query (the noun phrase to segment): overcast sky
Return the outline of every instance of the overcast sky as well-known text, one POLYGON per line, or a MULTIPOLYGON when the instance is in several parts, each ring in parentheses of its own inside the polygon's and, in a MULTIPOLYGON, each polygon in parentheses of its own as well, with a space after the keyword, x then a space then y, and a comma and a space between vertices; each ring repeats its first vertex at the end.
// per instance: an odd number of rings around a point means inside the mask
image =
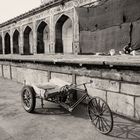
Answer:
POLYGON ((39 6, 40 6, 41 2, 41 0, 0 0, 0 23, 4 23, 3 22, 8 20, 23 13, 28 11, 39 6))

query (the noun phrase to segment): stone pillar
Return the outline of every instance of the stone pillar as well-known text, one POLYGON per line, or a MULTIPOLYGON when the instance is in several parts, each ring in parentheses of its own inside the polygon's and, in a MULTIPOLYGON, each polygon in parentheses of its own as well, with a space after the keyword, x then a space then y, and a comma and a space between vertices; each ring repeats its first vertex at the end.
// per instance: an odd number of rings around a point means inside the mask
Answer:
POLYGON ((5 54, 5 47, 4 34, 2 30, 2 44, 3 50, 3 54, 5 54))
POLYGON ((73 33, 74 31, 73 38, 73 48, 74 54, 79 54, 80 52, 79 39, 79 20, 75 7, 74 10, 74 15, 73 28, 73 33))
POLYGON ((36 25, 36 21, 33 21, 33 54, 37 54, 37 32, 36 25))
POLYGON ((13 31, 14 30, 10 29, 10 44, 11 50, 11 54, 13 54, 13 31))
POLYGON ((19 49, 19 54, 23 54, 23 44, 24 46, 23 39, 23 35, 22 26, 20 26, 20 36, 19 49))
POLYGON ((49 26, 50 30, 50 53, 53 54, 55 53, 55 23, 54 18, 53 11, 51 11, 50 18, 50 28, 49 26))

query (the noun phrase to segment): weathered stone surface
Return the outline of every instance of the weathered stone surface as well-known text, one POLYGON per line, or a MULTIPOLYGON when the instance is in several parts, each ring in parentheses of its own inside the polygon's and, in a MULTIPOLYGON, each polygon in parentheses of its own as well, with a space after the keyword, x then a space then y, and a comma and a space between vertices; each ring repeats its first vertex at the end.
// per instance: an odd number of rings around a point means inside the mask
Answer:
POLYGON ((123 93, 125 93, 131 95, 140 96, 140 85, 134 84, 125 83, 121 83, 121 88, 120 92, 123 93))
POLYGON ((123 47, 129 43, 130 35, 129 37, 129 32, 130 24, 128 23, 124 24, 120 25, 122 26, 112 26, 112 27, 101 30, 98 30, 94 32, 88 31, 81 31, 80 34, 80 44, 82 53, 94 53, 99 52, 108 54, 110 49, 115 49, 116 53, 117 53, 123 49, 123 47))
POLYGON ((108 80, 95 78, 90 78, 83 76, 77 76, 77 82, 78 84, 84 82, 89 82, 91 79, 93 82, 91 85, 92 87, 97 89, 110 91, 119 92, 119 82, 117 82, 112 80, 108 80))
POLYGON ((112 92, 107 92, 107 102, 111 109, 112 110, 115 112, 120 114, 123 115, 131 117, 134 117, 134 97, 126 95, 119 94, 112 92))
POLYGON ((140 119, 140 97, 136 97, 135 100, 135 116, 139 121, 140 119))
POLYGON ((106 102, 106 91, 105 90, 101 90, 93 88, 91 85, 87 85, 88 94, 92 97, 95 97, 96 96, 101 98, 105 100, 106 102))
POLYGON ((72 75, 63 74, 51 72, 51 78, 59 78, 65 81, 72 83, 72 75))
POLYGON ((44 83, 48 82, 48 72, 46 71, 41 71, 28 69, 27 70, 25 73, 25 78, 26 82, 36 84, 46 84, 44 83))
POLYGON ((119 92, 119 82, 114 81, 110 80, 98 79, 93 79, 93 85, 92 83, 93 87, 94 87, 98 89, 100 89, 110 91, 119 92))
POLYGON ((140 72, 138 71, 122 71, 121 74, 122 72, 121 76, 123 81, 133 82, 138 83, 140 83, 140 72))
POLYGON ((0 64, 0 78, 2 75, 2 66, 0 64))
POLYGON ((29 69, 14 67, 12 67, 12 79, 19 82, 26 84, 46 84, 44 83, 48 82, 48 72, 46 71, 42 71, 29 69))
POLYGON ((3 65, 3 68, 4 78, 6 78, 10 79, 11 78, 10 71, 10 65, 3 65))
POLYGON ((112 69, 114 70, 102 70, 102 78, 104 78, 116 80, 121 80, 121 73, 116 70, 112 69))

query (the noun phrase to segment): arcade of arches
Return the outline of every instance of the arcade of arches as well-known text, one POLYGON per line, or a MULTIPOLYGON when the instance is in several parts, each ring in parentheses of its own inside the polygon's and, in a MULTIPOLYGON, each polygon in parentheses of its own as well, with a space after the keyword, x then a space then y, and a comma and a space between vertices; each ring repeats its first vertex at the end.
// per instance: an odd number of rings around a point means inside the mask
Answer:
MULTIPOLYGON (((21 40, 21 34, 19 30, 15 29, 14 33, 11 35, 7 32, 4 37, 4 44, 3 41, 2 36, 0 36, 0 54, 12 54, 10 53, 17 54, 22 54, 26 55, 33 54, 34 52, 33 48, 35 43, 36 47, 36 53, 38 54, 42 54, 44 53, 49 54, 50 52, 50 29, 48 24, 44 21, 43 21, 35 28, 37 28, 35 33, 31 26, 26 26, 24 30, 23 31, 22 36, 23 38, 21 40), (20 52, 20 41, 23 40, 23 48, 23 52, 20 52), (34 34, 36 34, 36 40, 33 35, 34 34), (36 43, 33 42, 35 41, 36 43)), ((55 27, 55 40, 54 44, 55 44, 54 52, 57 53, 73 53, 73 27, 71 18, 65 15, 62 15, 57 21, 55 27)))

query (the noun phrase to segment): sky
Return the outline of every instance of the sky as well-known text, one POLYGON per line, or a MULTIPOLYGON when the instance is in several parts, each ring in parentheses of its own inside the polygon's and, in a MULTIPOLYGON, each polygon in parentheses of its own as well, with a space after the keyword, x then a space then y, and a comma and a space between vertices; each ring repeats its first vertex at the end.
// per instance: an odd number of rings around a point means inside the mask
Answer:
POLYGON ((27 12, 32 9, 40 6, 41 2, 41 0, 0 0, 0 23, 2 23, 21 14, 27 12))

